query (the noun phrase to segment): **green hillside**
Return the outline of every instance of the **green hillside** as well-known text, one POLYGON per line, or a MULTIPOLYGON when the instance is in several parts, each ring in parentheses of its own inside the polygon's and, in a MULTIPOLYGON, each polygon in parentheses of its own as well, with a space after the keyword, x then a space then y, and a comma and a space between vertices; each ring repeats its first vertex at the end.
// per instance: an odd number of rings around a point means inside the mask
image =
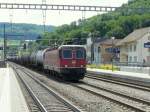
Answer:
MULTIPOLYGON (((16 36, 6 37, 8 38, 15 39, 19 40, 18 39, 35 40, 39 35, 43 34, 43 28, 44 30, 43 25, 30 24, 18 23, 12 23, 14 24, 6 23, 2 23, 1 21, 0 24, 0 38, 4 37, 3 36, 3 30, 4 30, 3 28, 4 24, 5 24, 6 28, 6 33, 9 34, 21 34, 25 36, 15 37, 16 36)), ((47 25, 46 28, 46 32, 51 32, 55 30, 55 26, 53 26, 47 25)))
MULTIPOLYGON (((123 38, 133 31, 135 29, 139 28, 146 27, 150 26, 150 0, 132 0, 134 1, 127 3, 129 4, 123 4, 122 7, 119 8, 115 10, 115 11, 100 15, 95 16, 87 19, 83 21, 81 20, 76 21, 78 22, 73 22, 69 25, 63 25, 59 27, 53 32, 49 33, 45 33, 42 38, 55 39, 60 39, 60 40, 64 39, 81 38, 86 38, 90 32, 94 38, 95 37, 108 38, 113 36, 117 38, 123 38)), ((48 44, 48 41, 45 40, 40 43, 44 45, 48 44)))

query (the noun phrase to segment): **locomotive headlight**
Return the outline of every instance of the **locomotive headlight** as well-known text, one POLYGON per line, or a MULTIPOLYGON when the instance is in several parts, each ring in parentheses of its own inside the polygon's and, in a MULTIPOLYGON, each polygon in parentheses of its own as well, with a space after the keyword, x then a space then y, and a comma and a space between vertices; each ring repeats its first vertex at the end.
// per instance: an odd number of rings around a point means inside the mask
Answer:
POLYGON ((68 67, 68 65, 65 65, 65 67, 68 67))

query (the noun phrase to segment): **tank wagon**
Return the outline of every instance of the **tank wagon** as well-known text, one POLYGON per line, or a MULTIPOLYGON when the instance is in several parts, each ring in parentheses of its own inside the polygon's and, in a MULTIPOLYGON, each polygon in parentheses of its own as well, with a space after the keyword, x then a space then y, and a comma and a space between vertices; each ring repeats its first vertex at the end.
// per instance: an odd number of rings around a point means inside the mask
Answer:
MULTIPOLYGON (((20 62, 25 64, 23 65, 27 65, 27 63, 34 67, 38 68, 42 70, 43 69, 44 71, 48 71, 51 75, 60 76, 66 80, 78 80, 83 79, 86 72, 86 52, 85 48, 81 45, 61 45, 60 47, 56 48, 47 48, 43 50, 40 50, 36 52, 31 53, 31 55, 27 57, 28 56, 23 56, 21 57, 23 61, 20 62)), ((18 59, 17 62, 19 61, 18 59)))

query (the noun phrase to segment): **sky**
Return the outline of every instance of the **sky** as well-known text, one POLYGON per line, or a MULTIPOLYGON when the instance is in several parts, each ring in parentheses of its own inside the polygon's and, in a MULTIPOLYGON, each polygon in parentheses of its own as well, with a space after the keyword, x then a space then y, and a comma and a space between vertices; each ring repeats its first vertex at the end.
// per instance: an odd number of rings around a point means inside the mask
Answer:
MULTIPOLYGON (((25 10, 7 9, 0 9, 0 22, 11 22, 12 20, 12 23, 24 23, 41 24, 41 25, 43 24, 43 20, 42 11, 40 10, 25 10)), ((102 14, 102 12, 87 12, 71 11, 55 11, 49 10, 47 11, 46 12, 46 24, 49 25, 53 25, 58 26, 64 24, 68 24, 72 22, 72 21, 76 21, 79 19, 81 19, 85 14, 85 18, 89 18, 90 17, 98 14, 102 14)), ((102 6, 115 6, 119 7, 120 6, 124 3, 127 3, 128 0, 46 0, 46 3, 49 4, 56 4, 63 5, 61 4, 72 5, 85 5, 102 6)), ((0 3, 25 3, 29 4, 40 3, 38 4, 42 3, 42 0, 0 0, 0 3)))

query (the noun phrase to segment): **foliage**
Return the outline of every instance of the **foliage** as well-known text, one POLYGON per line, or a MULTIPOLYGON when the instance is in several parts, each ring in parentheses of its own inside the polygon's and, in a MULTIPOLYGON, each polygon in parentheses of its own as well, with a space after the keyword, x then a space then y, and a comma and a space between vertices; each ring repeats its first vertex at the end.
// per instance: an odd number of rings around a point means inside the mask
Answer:
MULTIPOLYGON (((0 26, 0 38, 4 37, 3 36, 3 30, 4 30, 3 28, 4 24, 5 24, 6 32, 8 34, 21 34, 25 36, 19 36, 21 37, 17 36, 18 37, 14 36, 10 36, 6 38, 16 39, 15 40, 17 39, 20 40, 25 40, 23 39, 28 40, 34 40, 40 35, 43 33, 43 27, 42 25, 30 24, 17 23, 13 23, 12 25, 8 23, 6 23, 2 23, 1 21, 0 26)), ((53 26, 46 26, 46 30, 47 32, 51 32, 55 30, 55 27, 53 26)))
MULTIPOLYGON (((92 36, 95 37, 102 37, 102 38, 115 36, 117 38, 123 38, 133 31, 134 30, 138 28, 146 27, 150 26, 150 0, 133 0, 126 4, 123 4, 122 7, 116 9, 115 11, 107 13, 100 15, 94 16, 85 20, 84 21, 80 19, 76 22, 76 21, 73 22, 69 25, 65 25, 67 24, 57 27, 56 30, 54 32, 46 33, 41 37, 44 39, 58 39, 63 40, 68 39, 79 38, 79 39, 83 38, 87 38, 89 33, 92 33, 92 36)), ((43 40, 41 45, 45 45, 49 43, 47 42, 49 41, 43 40)))
POLYGON ((87 65, 88 68, 103 69, 106 70, 112 70, 113 69, 115 71, 119 71, 119 67, 115 66, 111 67, 113 66, 110 64, 100 64, 102 65, 90 64, 92 65, 87 65))

